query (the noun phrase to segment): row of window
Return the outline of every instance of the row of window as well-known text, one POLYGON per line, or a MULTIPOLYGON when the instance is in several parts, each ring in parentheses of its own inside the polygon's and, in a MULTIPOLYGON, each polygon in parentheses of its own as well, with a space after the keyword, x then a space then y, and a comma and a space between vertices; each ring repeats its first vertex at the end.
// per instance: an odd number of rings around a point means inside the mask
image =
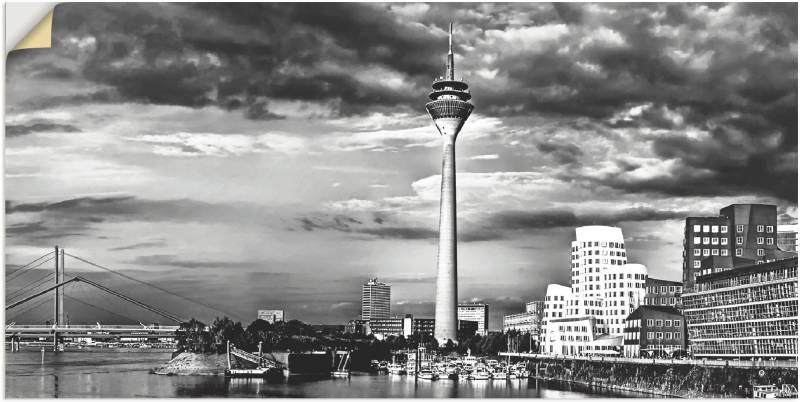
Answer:
POLYGON ((645 297, 643 305, 656 305, 673 306, 676 304, 677 298, 673 297, 666 297, 656 298, 658 297, 649 298, 645 297))
POLYGON ((675 320, 647 319, 647 323, 648 327, 653 327, 655 323, 656 328, 657 327, 670 327, 673 326, 678 327, 682 326, 680 320, 675 320))
MULTIPOLYGON (((616 242, 601 242, 596 241, 592 242, 581 242, 580 247, 603 247, 620 248, 620 249, 624 248, 624 243, 616 242)), ((578 251, 578 247, 573 247, 573 251, 578 251)))
POLYGON ((726 256, 728 255, 728 250, 726 249, 704 249, 696 248, 693 252, 694 257, 695 256, 708 256, 712 255, 715 256, 719 255, 726 256))
MULTIPOLYGON (((723 225, 693 225, 693 231, 696 233, 704 232, 719 233, 728 233, 728 227, 723 225)), ((756 225, 757 232, 762 233, 760 232, 773 233, 774 231, 774 225, 756 225)), ((737 225, 736 228, 737 233, 741 233, 744 232, 744 225, 737 225)))
POLYGON ((683 291, 683 286, 647 286, 647 293, 663 293, 661 294, 670 293, 679 293, 683 291))
POLYGON ((711 325, 701 327, 697 327, 690 329, 690 339, 704 339, 754 337, 779 336, 796 335, 798 331, 798 324, 796 320, 790 319, 777 320, 754 322, 742 322, 711 325))
POLYGON ((703 232, 720 233, 728 233, 728 226, 712 225, 693 225, 694 232, 697 233, 703 232))
POLYGON ((680 332, 657 332, 647 331, 647 340, 660 339, 664 339, 669 340, 674 339, 679 340, 682 338, 680 332))
POLYGON ((728 245, 728 237, 717 238, 719 237, 693 237, 693 244, 696 245, 704 244, 705 245, 728 245))

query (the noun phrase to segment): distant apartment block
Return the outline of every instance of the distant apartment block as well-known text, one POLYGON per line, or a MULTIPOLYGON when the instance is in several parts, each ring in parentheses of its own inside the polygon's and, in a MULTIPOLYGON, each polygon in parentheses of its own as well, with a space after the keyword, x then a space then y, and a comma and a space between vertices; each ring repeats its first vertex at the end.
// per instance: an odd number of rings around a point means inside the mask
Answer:
POLYGON ((516 314, 506 315, 503 318, 503 332, 507 332, 513 330, 525 333, 530 333, 538 336, 540 329, 540 318, 538 314, 531 312, 525 312, 516 314))
POLYGON ((374 319, 386 319, 390 318, 390 303, 391 289, 389 285, 379 282, 377 278, 373 278, 362 286, 361 313, 361 320, 370 321, 374 319))
POLYGON ((761 264, 757 264, 697 277, 695 286, 682 295, 682 300, 689 334, 690 352, 695 358, 751 359, 796 359, 798 352, 798 294, 797 257, 761 264))
POLYGON ((473 321, 478 323, 476 334, 483 336, 488 335, 489 325, 489 305, 482 303, 463 303, 457 305, 457 320, 473 321))
POLYGON ((280 309, 273 309, 269 310, 257 310, 257 318, 268 322, 272 324, 280 321, 284 321, 284 310, 280 309))
POLYGON ((740 267, 763 263, 792 257, 793 255, 778 248, 777 206, 773 205, 759 204, 733 204, 721 209, 717 217, 687 217, 684 230, 683 275, 684 288, 693 287, 697 277, 740 267))

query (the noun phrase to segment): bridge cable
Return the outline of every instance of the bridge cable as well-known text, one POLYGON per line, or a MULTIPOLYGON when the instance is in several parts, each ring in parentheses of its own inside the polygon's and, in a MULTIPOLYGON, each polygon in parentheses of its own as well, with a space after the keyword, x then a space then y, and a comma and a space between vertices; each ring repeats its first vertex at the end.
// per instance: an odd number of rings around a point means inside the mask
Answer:
MULTIPOLYGON (((136 322, 141 323, 142 319, 135 319, 131 317, 118 313, 93 304, 87 301, 73 297, 69 297, 74 300, 79 302, 96 308, 101 310, 136 322)), ((103 292, 94 292, 91 294, 99 294, 100 298, 103 298, 99 302, 109 307, 113 304, 110 300, 112 299, 111 295, 107 293, 103 292)), ((92 296, 87 294, 86 290, 95 290, 87 288, 84 283, 79 282, 75 285, 75 289, 78 290, 83 291, 82 294, 86 294, 88 296, 92 296)))
POLYGON ((133 281, 158 290, 173 296, 207 308, 217 312, 222 313, 233 319, 235 315, 206 304, 175 293, 160 287, 129 276, 92 262, 65 252, 65 254, 76 259, 93 266, 120 276, 133 281))
POLYGON ((135 322, 142 322, 132 318, 103 308, 88 302, 72 297, 64 295, 64 297, 71 300, 94 308, 98 310, 103 311, 122 318, 135 322))
POLYGON ((64 274, 73 278, 66 282, 77 281, 85 283, 115 296, 152 312, 161 316, 169 319, 178 323, 182 323, 186 320, 173 314, 149 305, 111 289, 83 277, 64 274))
POLYGON ((46 283, 50 278, 50 277, 56 275, 53 273, 49 273, 41 278, 37 280, 32 282, 28 285, 22 288, 18 289, 10 294, 5 297, 9 300, 29 290, 32 290, 46 283))
POLYGON ((6 277, 17 272, 24 269, 30 265, 47 256, 54 253, 54 251, 51 251, 41 256, 30 262, 15 270, 11 272, 6 273, 6 277))
POLYGON ((15 315, 6 318, 7 322, 16 318, 21 315, 30 311, 38 307, 47 302, 51 302, 54 300, 51 298, 45 298, 37 303, 27 307, 27 308, 23 309, 15 314, 15 315))
POLYGON ((6 278, 6 283, 20 276, 22 272, 26 270, 31 269, 37 268, 47 262, 51 261, 56 257, 51 257, 39 263, 34 266, 30 266, 26 268, 16 270, 11 276, 6 278))

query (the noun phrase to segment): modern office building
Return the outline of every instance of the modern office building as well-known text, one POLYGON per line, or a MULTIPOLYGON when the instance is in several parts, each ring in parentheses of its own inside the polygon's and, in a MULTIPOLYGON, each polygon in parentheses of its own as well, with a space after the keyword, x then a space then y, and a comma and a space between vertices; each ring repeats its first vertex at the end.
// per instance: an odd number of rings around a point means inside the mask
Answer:
POLYGON ((673 307, 664 305, 643 305, 638 308, 626 318, 626 326, 624 330, 624 357, 678 357, 680 352, 685 354, 687 338, 686 327, 683 316, 680 311, 673 307))
POLYGON ((697 277, 749 265, 773 261, 792 257, 793 256, 778 249, 777 207, 773 205, 759 204, 733 204, 721 209, 717 217, 687 217, 684 229, 683 276, 684 287, 688 288, 693 286, 697 277))
POLYGON ((381 340, 388 336, 399 336, 404 334, 404 326, 406 317, 402 317, 396 316, 397 317, 383 318, 376 318, 369 320, 366 324, 367 328, 366 333, 371 334, 377 339, 381 340))
POLYGON ((792 225, 778 225, 777 242, 779 249, 788 252, 792 252, 796 253, 798 250, 798 224, 792 225))
POLYGON ((457 342, 457 276, 456 193, 455 144, 457 136, 475 106, 468 102, 471 98, 467 83, 455 77, 454 60, 452 45, 452 23, 451 23, 445 76, 438 78, 434 81, 426 108, 439 132, 442 139, 442 164, 439 230, 439 245, 437 259, 437 271, 435 317, 436 322, 435 337, 443 344, 449 339, 457 342))
POLYGON ((682 282, 676 281, 670 281, 648 277, 645 282, 646 292, 642 305, 657 306, 671 306, 681 309, 681 295, 683 292, 683 286, 682 282))
POLYGON ((483 336, 489 333, 489 305, 482 303, 463 303, 457 305, 457 316, 458 320, 473 321, 478 323, 476 334, 483 336))
POLYGON ((537 313, 531 312, 525 312, 516 314, 506 315, 503 318, 503 332, 507 332, 513 330, 526 333, 530 333, 538 337, 540 330, 540 317, 537 313))
POLYGON ((362 335, 366 333, 367 322, 359 319, 349 320, 345 326, 344 333, 358 334, 362 335))
POLYGON ((538 301, 533 301, 526 303, 526 309, 525 311, 529 313, 536 313, 541 318, 543 314, 545 306, 545 301, 543 300, 536 300, 538 301))
POLYGON ((797 257, 757 264, 697 277, 694 287, 686 290, 682 297, 685 316, 689 333, 689 351, 694 358, 753 359, 796 359, 798 352, 798 294, 797 257))
POLYGON ((284 310, 280 309, 270 309, 266 310, 257 310, 257 318, 268 322, 272 324, 280 321, 284 321, 284 310))
POLYGON ((379 282, 377 278, 373 278, 362 286, 361 319, 366 321, 370 321, 374 319, 388 319, 390 316, 390 303, 391 289, 389 285, 379 282))

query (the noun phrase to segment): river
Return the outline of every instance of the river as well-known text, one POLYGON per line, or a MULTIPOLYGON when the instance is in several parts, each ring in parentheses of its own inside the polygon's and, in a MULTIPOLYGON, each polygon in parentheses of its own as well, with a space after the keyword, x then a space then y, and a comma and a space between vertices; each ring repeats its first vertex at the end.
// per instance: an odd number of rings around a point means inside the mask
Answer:
POLYGON ((437 398, 441 397, 466 398, 531 398, 648 397, 641 394, 621 392, 594 392, 577 385, 550 384, 547 388, 535 380, 516 380, 505 382, 457 382, 449 380, 415 382, 413 377, 378 374, 355 373, 348 379, 337 379, 325 377, 293 376, 280 383, 268 383, 258 379, 227 379, 221 376, 166 376, 150 374, 150 370, 169 360, 171 353, 153 352, 81 352, 45 353, 45 365, 41 364, 41 352, 24 352, 11 353, 6 351, 5 397, 66 398, 95 397, 117 398, 132 397, 305 397, 328 398, 347 397, 393 398, 408 397, 437 398))

